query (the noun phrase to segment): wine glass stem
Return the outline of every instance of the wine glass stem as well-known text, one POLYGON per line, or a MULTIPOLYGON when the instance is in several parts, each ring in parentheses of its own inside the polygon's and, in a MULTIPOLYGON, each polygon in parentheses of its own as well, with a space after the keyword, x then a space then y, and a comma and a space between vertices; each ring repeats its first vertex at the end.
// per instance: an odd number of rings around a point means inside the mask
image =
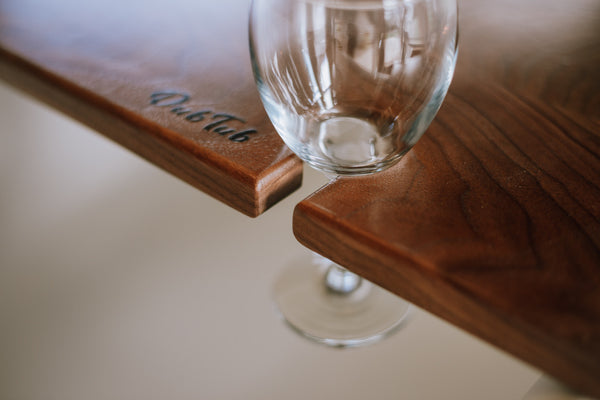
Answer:
POLYGON ((334 293, 343 294, 348 294, 356 290, 361 285, 362 281, 361 277, 334 263, 331 264, 327 271, 325 278, 327 288, 334 293))

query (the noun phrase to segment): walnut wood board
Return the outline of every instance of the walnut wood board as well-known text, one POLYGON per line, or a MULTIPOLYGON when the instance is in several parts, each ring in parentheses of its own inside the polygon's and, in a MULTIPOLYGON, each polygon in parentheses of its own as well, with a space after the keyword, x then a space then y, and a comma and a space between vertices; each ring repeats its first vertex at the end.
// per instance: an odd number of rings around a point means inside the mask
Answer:
POLYGON ((338 178, 296 206, 293 223, 295 235, 301 243, 387 289, 524 360, 585 393, 600 396, 600 3, 592 0, 563 1, 467 0, 460 2, 460 51, 455 77, 447 99, 427 133, 399 164, 380 174, 356 178, 338 178))
POLYGON ((285 146, 268 121, 255 87, 250 66, 247 35, 248 0, 195 1, 177 0, 165 2, 99 0, 87 1, 61 0, 0 0, 0 78, 80 121, 219 200, 250 216, 256 216, 301 184, 302 163, 285 146))

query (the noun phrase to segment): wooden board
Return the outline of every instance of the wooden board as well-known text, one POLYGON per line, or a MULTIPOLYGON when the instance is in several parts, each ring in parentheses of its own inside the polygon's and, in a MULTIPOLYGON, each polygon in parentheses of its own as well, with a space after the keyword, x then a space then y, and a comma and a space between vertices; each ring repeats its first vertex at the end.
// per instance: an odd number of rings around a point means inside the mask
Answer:
POLYGON ((600 34, 600 2, 583 0, 573 1, 462 0, 460 53, 455 78, 446 101, 426 135, 400 163, 384 173, 366 177, 337 179, 295 207, 294 232, 301 243, 374 282, 507 351, 588 394, 600 396, 600 34))
POLYGON ((89 1, 59 0, 0 0, 0 78, 84 123, 214 197, 250 216, 256 216, 300 185, 302 164, 284 145, 268 121, 255 87, 250 66, 247 35, 248 0, 223 0, 218 2, 179 0, 164 2, 99 0, 89 1))

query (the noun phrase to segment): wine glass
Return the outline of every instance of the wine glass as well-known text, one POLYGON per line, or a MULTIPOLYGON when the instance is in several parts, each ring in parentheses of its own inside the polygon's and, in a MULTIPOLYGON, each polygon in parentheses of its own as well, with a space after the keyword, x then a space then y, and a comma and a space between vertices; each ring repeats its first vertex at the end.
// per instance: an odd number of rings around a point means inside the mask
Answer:
MULTIPOLYGON (((255 80, 266 111, 275 128, 289 148, 308 164, 329 176, 373 174, 391 167, 419 140, 439 109, 452 79, 457 52, 457 0, 253 0, 249 20, 250 54, 255 80)), ((396 329, 405 318, 410 305, 399 298, 330 261, 320 257, 312 266, 298 265, 283 272, 275 287, 275 300, 286 321, 298 332, 321 343, 342 347, 364 345, 380 339, 396 329)))

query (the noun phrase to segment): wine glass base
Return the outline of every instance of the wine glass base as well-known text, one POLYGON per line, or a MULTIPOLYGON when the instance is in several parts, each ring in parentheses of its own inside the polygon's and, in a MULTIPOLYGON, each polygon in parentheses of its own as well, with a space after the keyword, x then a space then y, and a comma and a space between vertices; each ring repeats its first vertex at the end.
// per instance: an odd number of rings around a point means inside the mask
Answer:
POLYGON ((301 335, 319 343, 334 347, 354 347, 368 345, 378 341, 397 331, 406 321, 412 305, 387 291, 363 279, 357 289, 345 294, 329 290, 325 284, 325 275, 329 266, 325 263, 320 263, 299 259, 285 268, 277 281, 274 288, 275 302, 284 321, 295 331, 301 335))

